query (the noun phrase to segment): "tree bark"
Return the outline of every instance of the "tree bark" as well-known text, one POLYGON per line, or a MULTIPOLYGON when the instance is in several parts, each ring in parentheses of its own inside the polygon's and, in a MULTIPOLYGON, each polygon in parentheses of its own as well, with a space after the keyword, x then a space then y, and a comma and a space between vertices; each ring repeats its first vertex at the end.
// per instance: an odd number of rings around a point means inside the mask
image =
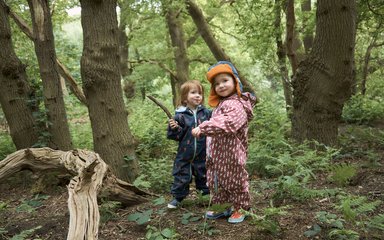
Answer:
POLYGON ((11 31, 8 15, 9 8, 0 0, 0 44, 1 48, 0 55, 0 104, 8 123, 12 140, 17 149, 25 148, 33 146, 38 140, 38 134, 35 121, 33 117, 31 108, 28 105, 29 95, 31 94, 31 90, 27 80, 27 76, 25 71, 25 67, 16 55, 12 44, 11 31))
MULTIPOLYGON (((56 62, 58 65, 60 75, 62 76, 71 87, 71 89, 74 94, 79 100, 81 102, 85 105, 87 105, 87 103, 84 94, 82 90, 78 85, 75 80, 65 66, 56 58, 56 62)), ((22 18, 17 15, 9 9, 9 14, 25 35, 33 41, 34 39, 32 30, 22 18)))
POLYGON ((70 217, 69 221, 68 240, 81 240, 86 239, 90 240, 98 238, 98 230, 100 217, 97 200, 97 196, 100 192, 107 199, 121 202, 126 206, 130 206, 148 201, 148 197, 153 196, 153 194, 142 191, 134 186, 115 177, 108 168, 108 165, 101 159, 99 155, 93 152, 85 150, 61 151, 48 148, 33 148, 20 150, 8 156, 0 162, 0 182, 20 171, 29 170, 35 173, 43 173, 55 170, 74 176, 68 185, 68 190, 69 194, 68 201, 68 205, 70 217))
POLYGON ((47 111, 48 125, 48 130, 51 135, 49 144, 47 145, 55 149, 68 150, 72 148, 71 140, 64 102, 56 60, 53 31, 51 19, 48 2, 47 0, 28 0, 29 5, 32 17, 35 51, 38 59, 40 74, 43 84, 44 105, 47 111))
POLYGON ((175 90, 176 95, 174 95, 173 102, 174 106, 176 107, 177 102, 180 97, 180 89, 182 84, 189 80, 189 60, 188 60, 186 44, 184 37, 184 33, 181 18, 180 10, 174 9, 169 5, 166 15, 166 19, 171 40, 171 44, 172 46, 175 59, 176 72, 175 85, 175 90))
POLYGON ((88 102, 88 107, 91 123, 93 135, 94 149, 111 167, 114 173, 121 179, 132 182, 136 177, 139 171, 139 167, 135 152, 135 147, 133 137, 129 129, 127 118, 128 114, 124 104, 121 83, 121 78, 119 60, 118 27, 116 8, 116 0, 95 1, 89 0, 81 0, 81 6, 82 10, 81 19, 83 29, 84 39, 83 53, 81 59, 81 73, 84 91, 88 102))
POLYGON ((294 98, 293 103, 292 136, 297 140, 301 142, 305 140, 314 140, 327 145, 333 145, 337 144, 338 127, 344 103, 351 96, 351 88, 353 80, 354 51, 355 43, 356 5, 355 1, 347 0, 334 1, 332 0, 322 0, 318 2, 317 8, 316 31, 314 43, 312 50, 308 57, 300 63, 297 73, 293 79, 294 98))
POLYGON ((380 31, 381 25, 382 27, 382 22, 380 22, 377 27, 376 25, 376 30, 374 33, 370 42, 370 43, 367 48, 364 56, 364 60, 362 68, 362 77, 360 89, 362 95, 365 95, 366 91, 366 83, 368 78, 369 72, 369 66, 371 58, 371 54, 373 49, 384 45, 384 42, 377 43, 377 41, 381 32, 380 31))
POLYGON ((292 75, 294 75, 295 74, 297 69, 298 63, 296 52, 294 48, 294 41, 296 40, 295 27, 296 22, 295 17, 294 4, 294 0, 287 0, 286 19, 286 50, 288 58, 290 62, 292 71, 292 75))
MULTIPOLYGON (((220 45, 216 40, 201 10, 195 2, 194 0, 185 0, 189 14, 192 18, 201 36, 206 43, 209 48, 217 61, 225 60, 227 61, 231 61, 229 56, 225 53, 223 49, 220 45)), ((242 73, 237 69, 238 73, 243 85, 245 91, 255 93, 254 89, 242 73)), ((232 62, 234 65, 236 64, 232 62)))

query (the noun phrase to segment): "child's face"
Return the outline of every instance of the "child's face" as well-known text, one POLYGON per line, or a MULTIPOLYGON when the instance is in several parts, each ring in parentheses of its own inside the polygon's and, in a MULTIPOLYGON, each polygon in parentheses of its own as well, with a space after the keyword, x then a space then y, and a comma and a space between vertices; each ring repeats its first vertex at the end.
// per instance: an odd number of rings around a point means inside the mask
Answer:
POLYGON ((235 83, 232 75, 226 73, 222 73, 215 76, 214 81, 214 89, 217 95, 218 95, 221 97, 227 97, 235 93, 236 91, 235 83))
POLYGON ((202 103, 202 94, 198 88, 196 87, 192 87, 189 91, 187 96, 186 103, 189 108, 194 109, 199 105, 202 103))

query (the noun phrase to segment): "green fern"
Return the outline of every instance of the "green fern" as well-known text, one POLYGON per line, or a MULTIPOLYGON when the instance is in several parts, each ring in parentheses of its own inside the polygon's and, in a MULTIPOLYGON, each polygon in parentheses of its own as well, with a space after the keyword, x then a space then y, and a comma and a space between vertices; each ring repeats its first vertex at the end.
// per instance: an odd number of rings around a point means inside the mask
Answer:
POLYGON ((356 175, 356 166, 355 166, 348 164, 338 164, 330 167, 331 176, 328 178, 338 186, 344 186, 348 183, 350 179, 356 175))
POLYGON ((277 185, 276 192, 274 195, 274 199, 281 199, 289 197, 297 201, 304 201, 310 199, 321 197, 323 198, 333 196, 338 192, 338 190, 332 189, 312 189, 308 188, 305 184, 299 182, 295 177, 287 176, 283 176, 278 179, 278 183, 277 185))
POLYGON ((379 214, 371 219, 367 222, 366 223, 367 227, 373 229, 377 229, 383 231, 384 231, 384 214, 379 214))
POLYGON ((372 202, 367 202, 367 198, 364 196, 355 197, 353 196, 348 196, 343 198, 342 197, 340 206, 336 206, 336 208, 342 211, 346 220, 350 220, 354 221, 358 215, 364 215, 368 212, 372 212, 381 204, 381 200, 377 200, 372 202))

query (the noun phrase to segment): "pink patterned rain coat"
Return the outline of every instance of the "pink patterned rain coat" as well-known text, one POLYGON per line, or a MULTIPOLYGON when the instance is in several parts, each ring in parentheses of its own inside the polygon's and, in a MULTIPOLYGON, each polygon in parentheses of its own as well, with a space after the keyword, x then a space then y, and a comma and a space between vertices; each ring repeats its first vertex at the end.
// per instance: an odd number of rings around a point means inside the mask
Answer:
POLYGON ((242 99, 236 94, 221 100, 217 107, 213 111, 211 119, 200 124, 199 127, 204 135, 208 136, 208 144, 207 148, 208 158, 206 163, 207 169, 207 184, 213 196, 212 203, 216 204, 231 203, 236 210, 241 208, 247 210, 250 206, 250 200, 248 174, 245 168, 247 158, 248 142, 248 122, 253 118, 253 109, 257 98, 248 93, 243 93, 242 99))

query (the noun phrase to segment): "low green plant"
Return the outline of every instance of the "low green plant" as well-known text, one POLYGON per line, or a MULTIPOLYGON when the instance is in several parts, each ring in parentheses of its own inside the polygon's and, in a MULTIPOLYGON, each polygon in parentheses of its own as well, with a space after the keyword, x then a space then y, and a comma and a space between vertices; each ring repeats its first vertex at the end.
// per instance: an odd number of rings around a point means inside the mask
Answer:
POLYGON ((196 216, 192 213, 191 212, 187 212, 182 215, 182 218, 181 223, 185 225, 189 224, 191 222, 196 222, 200 220, 201 218, 200 216, 196 216))
POLYGON ((100 219, 101 223, 105 223, 109 221, 117 218, 116 210, 120 208, 121 208, 121 203, 116 201, 102 201, 102 202, 99 207, 100 217, 100 219))
POLYGON ((297 201, 301 201, 301 202, 306 200, 321 197, 323 198, 326 197, 334 196, 340 191, 336 189, 314 189, 308 188, 306 184, 299 181, 296 177, 288 176, 283 176, 278 178, 278 180, 274 182, 275 190, 276 190, 272 198, 278 200, 283 199, 290 198, 297 201))
POLYGON ((39 226, 35 227, 35 228, 22 231, 21 233, 14 236, 9 240, 20 240, 31 239, 27 237, 31 236, 36 230, 37 230, 41 228, 42 228, 42 226, 39 226))
POLYGON ((147 228, 147 230, 145 238, 148 240, 153 240, 172 239, 176 239, 180 236, 176 231, 175 229, 169 228, 159 229, 154 226, 150 225, 148 225, 147 228))
POLYGON ((340 229, 344 228, 344 223, 345 221, 341 218, 339 218, 336 214, 325 211, 321 211, 316 213, 316 218, 321 224, 323 226, 327 228, 331 227, 332 228, 336 228, 340 229))
POLYGON ((382 231, 384 231, 384 214, 378 214, 378 215, 371 218, 366 222, 366 226, 370 229, 376 229, 382 231))
POLYGON ((172 170, 172 166, 173 160, 165 157, 163 158, 154 159, 148 160, 144 160, 140 161, 140 165, 141 169, 146 169, 140 175, 138 180, 135 184, 143 186, 149 186, 152 191, 161 193, 168 190, 171 184, 173 179, 171 174, 172 170))
POLYGON ((353 230, 347 229, 332 229, 328 234, 328 235, 330 239, 347 240, 356 240, 360 239, 359 233, 353 230))
POLYGON ((342 164, 335 164, 330 166, 329 169, 331 175, 329 176, 329 180, 334 183, 338 186, 343 186, 347 185, 351 178, 355 176, 357 171, 357 167, 353 165, 345 163, 340 163, 342 164))
POLYGON ((8 203, 1 201, 0 202, 0 211, 5 210, 7 207, 8 203))
POLYGON ((253 225, 255 225, 258 230, 267 232, 274 235, 281 231, 278 221, 277 222, 274 218, 277 216, 285 215, 289 212, 285 211, 290 208, 290 206, 274 207, 271 201, 270 206, 270 207, 268 207, 263 209, 263 213, 262 215, 258 215, 254 213, 251 211, 244 211, 243 210, 244 214, 248 215, 253 219, 249 222, 253 225))
POLYGON ((384 119, 384 105, 381 99, 372 99, 366 96, 360 95, 358 94, 351 97, 350 99, 345 105, 343 109, 342 117, 346 122, 351 123, 365 124, 373 121, 377 119, 384 119))
POLYGON ((147 223, 151 220, 151 216, 153 212, 153 210, 151 209, 140 212, 138 212, 128 215, 127 221, 133 221, 137 223, 138 225, 142 225, 147 223))
POLYGON ((206 221, 204 221, 197 226, 197 230, 199 234, 203 235, 207 234, 208 236, 212 236, 221 232, 219 229, 217 229, 212 225, 208 222, 206 221))
POLYGON ((4 228, 0 227, 0 238, 2 239, 6 239, 6 238, 5 234, 9 232, 4 228))
POLYGON ((203 194, 200 190, 197 195, 197 198, 193 199, 186 199, 182 201, 183 206, 208 206, 209 204, 210 199, 210 195, 209 194, 203 195, 203 194))
POLYGON ((8 133, 0 131, 0 143, 1 141, 0 148, 0 161, 7 157, 7 155, 8 155, 16 151, 15 145, 14 145, 10 136, 8 133))
POLYGON ((340 210, 343 214, 345 219, 349 221, 354 222, 358 220, 363 220, 368 212, 373 212, 381 203, 380 199, 372 202, 368 202, 366 197, 364 196, 359 196, 355 197, 355 196, 348 195, 346 196, 340 196, 340 204, 336 206, 336 209, 340 210))
POLYGON ((34 196, 34 198, 28 200, 24 200, 16 209, 17 212, 26 212, 31 213, 35 212, 36 208, 40 207, 43 203, 42 201, 49 198, 49 197, 50 196, 37 194, 37 195, 34 196))

